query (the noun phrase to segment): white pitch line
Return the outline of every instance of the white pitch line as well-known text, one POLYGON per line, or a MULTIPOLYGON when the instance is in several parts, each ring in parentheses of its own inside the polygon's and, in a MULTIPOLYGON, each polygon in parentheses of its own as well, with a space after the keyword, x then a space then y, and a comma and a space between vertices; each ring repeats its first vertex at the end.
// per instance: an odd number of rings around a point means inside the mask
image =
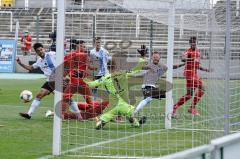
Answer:
MULTIPOLYGON (((147 131, 149 132, 140 133, 136 134, 121 138, 108 140, 106 141, 99 142, 88 145, 78 147, 65 151, 64 151, 60 154, 62 155, 66 154, 70 152, 74 152, 78 151, 82 149, 93 147, 106 144, 111 143, 116 141, 120 141, 130 138, 143 135, 149 134, 156 133, 160 131, 164 131, 164 129, 160 129, 162 130, 147 131)), ((38 158, 39 159, 48 159, 53 158, 56 156, 49 155, 47 156, 46 156, 38 158)), ((186 129, 182 128, 184 129, 178 128, 172 128, 174 129, 179 130, 194 131, 191 129, 186 129)), ((206 130, 204 129, 198 129, 204 131, 206 130)))
MULTIPOLYGON (((224 130, 214 129, 208 129, 210 130, 206 129, 198 129, 184 128, 178 128, 176 127, 171 129, 178 130, 191 131, 202 131, 215 132, 224 132, 224 130)), ((230 131, 233 133, 237 132, 239 131, 230 131)))
MULTIPOLYGON (((3 107, 27 107, 24 105, 4 105, 0 104, 0 108, 3 107)), ((48 108, 50 107, 44 106, 40 106, 37 108, 48 108)))
MULTIPOLYGON (((66 153, 78 151, 82 149, 93 147, 106 144, 111 143, 116 141, 120 141, 130 138, 143 135, 154 133, 161 131, 165 131, 163 130, 153 130, 155 131, 150 131, 142 133, 134 134, 126 137, 115 139, 113 139, 105 141, 95 143, 88 145, 78 147, 65 151, 62 152, 61 155, 68 154, 66 153)), ((49 155, 48 156, 44 156, 37 159, 48 159, 53 158, 56 156, 49 155)))

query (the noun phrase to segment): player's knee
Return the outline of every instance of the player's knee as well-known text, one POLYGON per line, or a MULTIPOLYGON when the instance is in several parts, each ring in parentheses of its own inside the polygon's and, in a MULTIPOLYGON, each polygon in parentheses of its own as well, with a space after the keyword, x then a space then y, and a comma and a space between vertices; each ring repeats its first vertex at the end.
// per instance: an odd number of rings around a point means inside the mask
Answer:
POLYGON ((191 88, 189 91, 188 89, 186 96, 187 98, 191 98, 193 96, 194 92, 193 88, 192 90, 191 88))
POLYGON ((48 90, 42 90, 38 92, 36 96, 36 98, 41 99, 50 93, 48 90))
POLYGON ((45 96, 45 94, 41 92, 39 92, 36 96, 36 98, 41 99, 45 96))
POLYGON ((201 85, 199 86, 199 90, 200 90, 204 93, 205 92, 205 88, 201 85))
POLYGON ((147 104, 151 102, 152 101, 152 97, 148 97, 143 100, 145 100, 147 104))

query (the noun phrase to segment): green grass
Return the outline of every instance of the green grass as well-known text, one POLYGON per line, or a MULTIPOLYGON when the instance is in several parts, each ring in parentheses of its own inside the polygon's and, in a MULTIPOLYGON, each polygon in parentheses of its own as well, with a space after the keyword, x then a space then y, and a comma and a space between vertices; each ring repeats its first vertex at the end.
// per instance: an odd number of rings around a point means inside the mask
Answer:
POLYGON ((31 90, 35 94, 42 84, 44 80, 0 80, 0 117, 0 125, 5 125, 4 127, 0 127, 0 158, 8 159, 21 158, 36 158, 43 155, 51 153, 52 127, 52 121, 45 119, 43 115, 46 109, 53 106, 52 95, 46 98, 42 101, 41 105, 36 112, 32 120, 26 120, 21 118, 17 113, 27 111, 28 107, 30 103, 25 104, 20 100, 19 95, 22 90, 27 89, 31 90))
MULTIPOLYGON (((133 128, 127 121, 120 123, 110 123, 105 126, 103 130, 98 131, 94 129, 95 123, 93 120, 81 122, 71 121, 63 121, 62 128, 62 151, 67 151, 73 148, 78 148, 78 150, 73 152, 69 152, 59 158, 64 159, 72 156, 82 158, 87 158, 92 155, 99 156, 160 156, 208 143, 210 135, 208 131, 199 131, 179 130, 175 129, 169 130, 164 129, 164 114, 165 100, 154 100, 149 106, 145 107, 142 113, 148 117, 147 124, 140 128, 133 128)), ((9 159, 30 159, 44 156, 51 155, 52 141, 52 119, 48 119, 44 118, 45 110, 53 108, 53 95, 48 96, 42 100, 41 105, 34 114, 31 120, 26 120, 21 118, 17 113, 27 111, 30 103, 25 104, 19 99, 19 95, 22 90, 27 89, 31 91, 35 94, 43 83, 43 80, 4 80, 0 79, 0 125, 6 125, 0 128, 0 158, 9 159)), ((180 108, 178 111, 184 113, 184 118, 177 120, 173 120, 173 127, 196 129, 207 129, 209 125, 205 122, 200 122, 208 117, 206 102, 206 97, 204 97, 198 106, 202 113, 201 117, 193 118, 186 113, 187 105, 180 108)), ((184 88, 184 80, 174 80, 174 88, 184 88)), ((184 94, 183 90, 174 91, 174 101, 184 94)), ((74 97, 78 100, 82 99, 78 96, 74 97)))

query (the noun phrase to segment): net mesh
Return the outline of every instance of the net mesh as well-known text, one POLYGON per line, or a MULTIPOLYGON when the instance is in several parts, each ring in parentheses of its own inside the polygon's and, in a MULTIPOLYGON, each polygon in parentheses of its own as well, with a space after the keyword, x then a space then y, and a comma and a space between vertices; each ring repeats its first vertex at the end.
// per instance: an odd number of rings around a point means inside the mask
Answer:
MULTIPOLYGON (((201 54, 201 66, 212 70, 208 73, 199 71, 199 75, 204 83, 205 94, 197 104, 197 109, 200 113, 200 116, 194 117, 188 113, 188 108, 194 100, 193 97, 178 109, 179 118, 172 120, 172 130, 165 129, 164 123, 165 113, 165 99, 159 100, 154 100, 145 107, 138 115, 138 117, 147 116, 147 123, 143 126, 139 128, 132 128, 125 117, 120 121, 113 121, 107 124, 103 130, 95 130, 95 121, 91 120, 85 121, 80 123, 76 121, 67 121, 63 122, 62 142, 63 154, 72 157, 121 158, 147 158, 161 156, 175 152, 209 143, 210 140, 224 135, 224 90, 225 92, 224 81, 226 72, 225 61, 225 43, 226 17, 225 19, 226 6, 225 1, 220 1, 213 5, 206 1, 175 1, 175 7, 176 11, 174 29, 174 64, 181 64, 182 53, 189 47, 188 40, 191 36, 196 36, 198 40, 197 45, 201 54)), ((112 9, 106 9, 106 0, 93 5, 85 4, 90 8, 79 10, 74 7, 66 12, 66 39, 78 39, 85 40, 89 49, 93 49, 93 37, 102 37, 102 46, 106 48, 115 59, 118 70, 129 70, 136 64, 136 60, 139 56, 135 50, 143 43, 154 51, 161 51, 161 62, 167 64, 168 24, 169 13, 167 8, 172 4, 167 1, 139 1, 109 0, 114 6, 110 5, 112 9), (97 12, 92 12, 91 7, 97 7, 97 12)), ((230 104, 230 117, 229 119, 231 132, 239 130, 239 115, 238 111, 239 99, 239 50, 239 19, 236 0, 231 2, 232 10, 231 44, 230 77, 230 104)), ((175 104, 187 91, 182 67, 174 71, 173 90, 173 100, 175 104)), ((130 96, 132 105, 136 106, 143 98, 141 94, 141 78, 133 88, 129 81, 130 96)), ((83 101, 81 95, 74 95, 75 101, 83 101)), ((98 96, 99 101, 102 96, 98 96)), ((132 81, 136 82, 136 78, 132 81)), ((165 76, 161 78, 164 80, 165 76)))
MULTIPOLYGON (((226 68, 225 61, 226 1, 219 1, 213 5, 208 1, 190 0, 186 1, 176 0, 175 4, 174 41, 174 64, 180 64, 182 55, 189 46, 188 41, 190 36, 196 36, 198 40, 197 46, 201 54, 201 66, 213 70, 209 73, 198 71, 204 83, 205 93, 197 105, 197 109, 201 115, 193 118, 187 111, 189 105, 193 102, 193 98, 178 109, 179 118, 172 120, 172 129, 168 130, 164 126, 165 112, 165 99, 159 100, 152 100, 136 117, 147 116, 147 123, 139 128, 133 128, 125 117, 121 120, 108 123, 103 130, 95 130, 96 122, 92 119, 81 122, 73 120, 64 120, 62 124, 62 154, 74 158, 146 158, 157 157, 209 143, 210 140, 224 135, 224 123, 225 85, 226 68)), ((65 37, 67 46, 65 48, 66 53, 71 52, 71 39, 85 40, 88 51, 94 48, 94 37, 102 37, 102 47, 107 49, 114 59, 117 70, 129 70, 134 67, 139 56, 136 50, 144 43, 152 51, 161 51, 161 62, 167 64, 168 26, 169 8, 172 3, 162 0, 98 0, 89 2, 72 1, 66 10, 65 37)), ((49 8, 30 8, 26 10, 22 8, 1 8, 0 17, 2 23, 0 32, 2 37, 13 38, 14 34, 10 31, 10 14, 3 11, 13 12, 13 20, 19 20, 20 24, 19 35, 27 30, 32 34, 32 43, 41 42, 48 48, 53 44, 48 35, 57 29, 56 22, 57 10, 49 8)), ((240 81, 240 34, 239 1, 231 1, 231 30, 230 69, 229 94, 229 120, 231 133, 239 130, 240 122, 239 112, 240 98, 240 81)), ((180 97, 186 93, 185 82, 182 67, 173 71, 173 102, 176 103, 180 97)), ((133 78, 128 81, 129 87, 130 104, 136 107, 143 98, 141 88, 142 78, 133 78)), ((74 101, 86 102, 82 96, 76 93, 73 97, 74 101)), ((98 93, 97 100, 105 99, 107 94, 98 93)), ((18 41, 18 55, 22 54, 21 50, 20 35, 18 41)), ((97 67, 97 62, 90 64, 97 67)), ((160 80, 165 80, 165 74, 160 80)), ((30 58, 35 60, 35 55, 30 58)), ((99 87, 100 91, 105 89, 99 87)))

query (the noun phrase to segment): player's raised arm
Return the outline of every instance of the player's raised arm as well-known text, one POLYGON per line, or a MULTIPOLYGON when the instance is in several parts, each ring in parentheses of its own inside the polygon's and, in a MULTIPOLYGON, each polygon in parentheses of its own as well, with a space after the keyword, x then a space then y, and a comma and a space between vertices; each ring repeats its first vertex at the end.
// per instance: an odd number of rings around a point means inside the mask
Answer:
POLYGON ((19 65, 25 69, 30 71, 34 69, 32 65, 29 65, 23 64, 19 58, 18 56, 16 59, 16 61, 19 65))
POLYGON ((140 58, 137 65, 129 72, 127 74, 128 77, 130 77, 140 72, 142 69, 146 64, 146 62, 144 58, 140 58))
POLYGON ((161 69, 163 72, 163 74, 167 72, 168 68, 167 65, 166 65, 162 63, 159 64, 159 65, 161 69))
POLYGON ((136 50, 138 51, 139 55, 140 54, 143 59, 148 52, 148 48, 144 45, 141 45, 141 48, 136 50))
POLYGON ((89 87, 94 88, 99 86, 103 84, 104 80, 100 79, 92 81, 87 78, 84 78, 84 82, 87 84, 88 84, 89 87))
POLYGON ((176 69, 181 67, 185 65, 185 63, 181 63, 183 64, 177 64, 173 65, 173 69, 176 69))
POLYGON ((137 51, 141 56, 141 57, 138 62, 136 66, 133 68, 131 72, 127 73, 128 78, 129 77, 132 76, 137 73, 139 73, 142 69, 145 70, 149 69, 147 65, 146 64, 145 55, 147 54, 148 50, 148 49, 145 45, 141 45, 141 48, 139 49, 137 49, 137 51))

